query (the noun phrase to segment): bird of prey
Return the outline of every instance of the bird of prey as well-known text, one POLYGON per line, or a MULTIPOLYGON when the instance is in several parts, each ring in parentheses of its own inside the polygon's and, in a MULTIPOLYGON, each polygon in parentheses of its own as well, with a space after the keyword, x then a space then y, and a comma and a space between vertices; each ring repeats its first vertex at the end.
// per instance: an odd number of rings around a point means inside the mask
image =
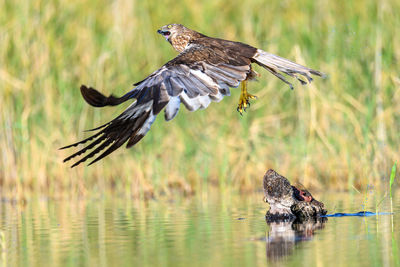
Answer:
POLYGON ((135 100, 121 114, 111 121, 91 130, 98 132, 82 141, 60 148, 63 149, 73 147, 89 142, 89 144, 70 156, 64 159, 64 163, 89 151, 91 151, 71 166, 76 166, 106 149, 103 153, 93 160, 89 165, 105 157, 127 142, 127 148, 131 147, 141 140, 149 130, 157 115, 164 109, 165 120, 169 121, 177 115, 181 103, 190 111, 207 108, 211 101, 218 102, 225 96, 230 96, 230 87, 238 87, 241 83, 241 92, 237 109, 242 114, 250 104, 249 100, 257 98, 247 91, 247 81, 254 79, 258 75, 252 68, 252 63, 258 64, 289 85, 292 90, 292 85, 283 74, 296 78, 303 84, 312 81, 311 75, 324 76, 321 72, 309 68, 243 43, 209 37, 179 24, 169 24, 160 28, 157 32, 163 36, 179 54, 143 80, 134 84, 134 88, 121 97, 105 96, 93 88, 82 85, 80 89, 83 97, 89 104, 95 107, 114 106, 129 100, 135 100))

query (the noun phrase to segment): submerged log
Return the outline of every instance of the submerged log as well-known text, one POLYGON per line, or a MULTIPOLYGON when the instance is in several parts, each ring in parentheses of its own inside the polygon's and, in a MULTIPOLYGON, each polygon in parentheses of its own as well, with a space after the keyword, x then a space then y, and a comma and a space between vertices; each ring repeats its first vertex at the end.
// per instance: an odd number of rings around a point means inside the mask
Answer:
POLYGON ((303 220, 309 218, 315 218, 325 214, 328 212, 324 208, 324 204, 316 200, 312 196, 307 190, 298 188, 290 184, 289 180, 270 169, 266 173, 263 179, 263 185, 265 198, 263 199, 271 206, 266 215, 267 220, 274 221, 298 219, 303 220))

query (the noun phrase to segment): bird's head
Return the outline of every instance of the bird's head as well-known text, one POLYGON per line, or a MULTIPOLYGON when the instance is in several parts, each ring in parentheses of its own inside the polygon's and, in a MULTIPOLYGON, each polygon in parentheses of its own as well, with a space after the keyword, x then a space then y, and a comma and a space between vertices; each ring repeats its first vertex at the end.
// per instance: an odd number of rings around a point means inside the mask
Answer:
POLYGON ((184 51, 191 39, 195 38, 196 36, 200 35, 200 34, 180 24, 168 24, 166 25, 161 27, 157 32, 165 37, 166 40, 179 52, 180 52, 184 51))
POLYGON ((165 38, 167 41, 173 36, 179 35, 182 30, 182 28, 185 26, 178 24, 169 24, 164 26, 163 26, 156 32, 158 33, 165 37, 165 38))

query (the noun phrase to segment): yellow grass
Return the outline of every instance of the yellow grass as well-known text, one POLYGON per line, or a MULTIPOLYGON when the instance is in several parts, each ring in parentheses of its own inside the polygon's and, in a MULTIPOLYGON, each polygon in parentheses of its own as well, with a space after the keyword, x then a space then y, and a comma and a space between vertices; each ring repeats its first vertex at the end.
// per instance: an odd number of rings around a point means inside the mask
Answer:
POLYGON ((121 194, 138 197, 165 194, 202 192, 212 185, 227 189, 251 191, 260 189, 263 174, 269 167, 310 187, 322 188, 326 186, 341 190, 388 183, 390 168, 399 158, 400 132, 400 48, 399 21, 400 2, 395 0, 375 1, 240 1, 115 1, 8 1, 0 0, 0 182, 2 191, 15 196, 24 196, 30 193, 57 195, 61 193, 82 194, 112 190, 121 194), (82 83, 92 86, 107 94, 122 94, 131 88, 131 84, 144 78, 176 54, 156 31, 160 26, 172 22, 181 23, 208 35, 245 42, 327 73, 328 80, 316 79, 309 87, 297 84, 294 91, 261 68, 256 69, 262 75, 257 83, 251 83, 248 89, 259 97, 242 118, 236 111, 239 90, 232 89, 232 96, 204 110, 192 113, 182 109, 174 121, 166 122, 159 116, 148 135, 130 151, 122 149, 93 166, 70 169, 62 160, 73 151, 58 151, 60 147, 87 136, 83 131, 112 119, 124 108, 94 109, 83 102, 78 89, 82 83))

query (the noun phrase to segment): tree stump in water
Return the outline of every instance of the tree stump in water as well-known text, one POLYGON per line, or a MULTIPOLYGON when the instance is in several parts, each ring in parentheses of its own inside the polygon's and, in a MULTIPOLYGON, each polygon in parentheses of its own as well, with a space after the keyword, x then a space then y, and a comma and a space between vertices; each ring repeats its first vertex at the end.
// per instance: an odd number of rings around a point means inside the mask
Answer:
POLYGON ((263 179, 263 185, 265 198, 263 199, 270 205, 270 209, 267 211, 266 218, 270 221, 274 221, 298 219, 302 220, 310 218, 315 218, 325 214, 328 212, 324 208, 324 204, 314 199, 310 193, 306 190, 292 186, 288 180, 271 169, 269 169, 266 173, 263 179))

